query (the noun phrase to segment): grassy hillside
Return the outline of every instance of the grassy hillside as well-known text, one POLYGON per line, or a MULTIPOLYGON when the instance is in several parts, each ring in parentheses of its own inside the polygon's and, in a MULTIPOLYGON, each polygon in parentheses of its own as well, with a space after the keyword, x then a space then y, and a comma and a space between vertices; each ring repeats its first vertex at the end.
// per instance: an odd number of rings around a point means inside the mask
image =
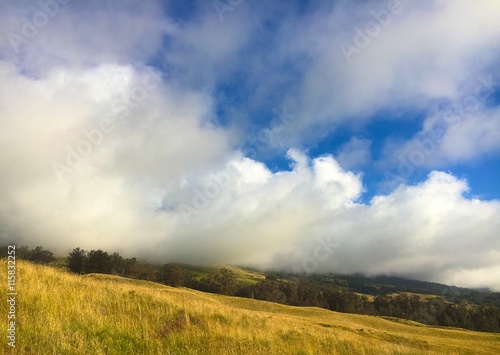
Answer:
POLYGON ((265 279, 265 274, 263 273, 234 266, 222 265, 214 267, 198 266, 190 265, 188 264, 176 263, 177 266, 193 275, 195 279, 199 280, 199 279, 219 273, 219 272, 223 267, 229 269, 235 273, 238 282, 246 284, 251 284, 256 283, 261 280, 265 279))
MULTIPOLYGON (((48 266, 39 266, 24 262, 17 262, 17 339, 15 351, 10 348, 4 335, 0 347, 0 353, 27 354, 323 354, 500 354, 500 335, 459 330, 428 327, 408 321, 383 319, 375 317, 337 313, 317 308, 293 307, 253 300, 209 294, 187 289, 178 289, 153 283, 105 275, 76 276, 48 266)), ((7 275, 3 271, 0 288, 5 299, 7 292, 7 275)), ((7 302, 0 302, 0 313, 7 315, 7 302)), ((0 269, 7 270, 6 260, 0 260, 0 269)))

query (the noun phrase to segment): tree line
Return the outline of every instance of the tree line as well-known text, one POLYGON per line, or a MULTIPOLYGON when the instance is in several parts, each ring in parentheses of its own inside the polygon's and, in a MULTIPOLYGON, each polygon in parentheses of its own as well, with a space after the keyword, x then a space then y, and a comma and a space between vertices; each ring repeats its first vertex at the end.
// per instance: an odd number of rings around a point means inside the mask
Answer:
MULTIPOLYGON (((37 246, 31 250, 29 246, 20 246, 15 249, 15 255, 17 259, 25 260, 30 261, 36 263, 47 264, 55 260, 54 254, 49 250, 44 249, 42 246, 37 246)), ((7 251, 8 247, 6 246, 0 246, 0 255, 4 256, 7 255, 7 251)))
POLYGON ((156 281, 157 267, 148 263, 144 263, 137 260, 137 258, 124 258, 118 252, 111 253, 101 250, 93 250, 87 251, 80 248, 74 248, 69 254, 67 258, 67 264, 70 271, 78 274, 99 273, 112 274, 151 281, 156 281))

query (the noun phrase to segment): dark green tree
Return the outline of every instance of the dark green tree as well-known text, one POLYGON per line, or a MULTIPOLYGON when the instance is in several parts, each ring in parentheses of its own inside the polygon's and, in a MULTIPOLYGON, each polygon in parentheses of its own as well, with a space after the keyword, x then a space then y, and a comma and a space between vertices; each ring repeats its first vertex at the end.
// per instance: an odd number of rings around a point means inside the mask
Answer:
POLYGON ((238 285, 236 281, 236 277, 235 273, 230 270, 226 268, 222 268, 218 274, 213 275, 203 278, 196 283, 195 287, 200 290, 213 293, 229 295, 235 295, 238 291, 238 285))
POLYGON ((188 280, 188 276, 179 266, 174 264, 168 263, 163 266, 157 273, 157 281, 168 285, 176 287, 181 286, 185 286, 188 280))
POLYGON ((124 276, 132 277, 134 272, 135 266, 137 263, 137 259, 135 258, 128 258, 124 260, 124 276))
POLYGON ((213 277, 215 282, 218 287, 218 293, 229 295, 233 295, 237 292, 238 286, 236 280, 236 274, 232 271, 226 268, 222 268, 219 273, 213 277))
POLYGON ((91 250, 88 254, 86 262, 85 269, 87 273, 111 273, 112 267, 111 256, 107 252, 100 250, 91 250))
POLYGON ((69 268, 72 272, 80 274, 84 273, 85 269, 84 269, 87 262, 87 253, 85 250, 81 249, 79 247, 70 252, 69 255, 67 259, 69 268))
POLYGON ((36 249, 31 250, 31 254, 28 259, 28 260, 32 261, 36 263, 43 263, 45 264, 55 260, 53 253, 49 250, 44 249, 42 246, 38 246, 34 248, 36 249))
POLYGON ((133 270, 134 277, 144 280, 153 281, 156 279, 157 275, 157 270, 153 265, 146 263, 136 263, 133 269, 133 270))
POLYGON ((27 246, 21 246, 16 248, 16 258, 24 260, 30 260, 31 256, 31 251, 29 247, 27 246))
POLYGON ((119 253, 115 252, 110 256, 111 261, 111 265, 112 273, 120 275, 125 276, 125 261, 122 256, 119 255, 119 253))

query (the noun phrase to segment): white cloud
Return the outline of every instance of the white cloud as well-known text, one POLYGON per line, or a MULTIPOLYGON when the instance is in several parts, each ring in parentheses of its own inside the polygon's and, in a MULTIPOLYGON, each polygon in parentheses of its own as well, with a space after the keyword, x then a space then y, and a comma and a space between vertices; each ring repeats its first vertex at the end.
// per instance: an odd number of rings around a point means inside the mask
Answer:
POLYGON ((458 125, 450 127, 442 138, 439 153, 443 159, 454 161, 460 161, 469 160, 488 153, 495 153, 500 152, 500 109, 489 109, 467 117, 458 125))
MULTIPOLYGON (((339 249, 331 259, 331 263, 327 266, 340 271, 351 272, 355 271, 375 274, 386 273, 442 282, 451 282, 465 286, 471 285, 468 280, 459 280, 456 273, 461 267, 470 271, 486 267, 496 267, 500 261, 498 257, 499 243, 494 231, 498 226, 498 217, 500 210, 500 202, 496 201, 486 202, 467 198, 462 195, 468 188, 465 182, 445 173, 434 171, 424 183, 411 187, 403 185, 388 195, 375 197, 369 206, 359 206, 347 215, 342 216, 350 226, 341 228, 339 249)), ((500 290, 497 274, 487 276, 489 284, 500 290)), ((332 234, 339 233, 334 226, 332 234)))
POLYGON ((0 37, 0 50, 2 57, 14 62, 26 73, 36 76, 42 75, 55 66, 80 66, 99 65, 105 62, 117 62, 123 64, 143 62, 156 52, 161 45, 162 36, 175 30, 175 26, 162 16, 162 8, 159 1, 149 1, 139 6, 133 1, 108 1, 104 7, 99 0, 93 0, 82 3, 73 0, 55 10, 44 10, 37 1, 30 5, 4 1, 1 6, 0 37), (35 18, 37 13, 46 15, 48 21, 39 23, 35 18), (12 40, 12 35, 19 36, 20 41, 12 40))
MULTIPOLYGON (((292 143, 304 140, 304 129, 315 126, 318 132, 335 129, 339 124, 356 125, 362 124, 382 108, 397 111, 429 106, 438 100, 458 100, 469 91, 469 87, 480 74, 495 74, 494 60, 498 57, 499 49, 500 24, 497 20, 500 10, 498 2, 485 0, 473 2, 455 1, 402 2, 401 12, 392 16, 387 26, 381 29, 378 35, 369 38, 369 44, 351 57, 352 63, 348 64, 341 47, 342 42, 353 44, 357 28, 365 31, 365 25, 374 19, 370 12, 386 11, 386 3, 370 1, 359 5, 344 4, 305 18, 280 40, 288 45, 288 58, 308 58, 308 65, 304 67, 302 85, 291 91, 285 103, 299 118, 288 130, 289 139, 292 143)), ((316 139, 313 134, 305 139, 316 139)), ((407 119, 405 114, 399 119, 407 119)))
POLYGON ((341 164, 343 168, 350 170, 359 169, 365 166, 371 161, 371 154, 370 150, 371 146, 371 141, 367 139, 361 139, 356 137, 352 137, 351 140, 343 144, 339 149, 339 151, 336 157, 337 161, 341 164))
MULTIPOLYGON (((468 188, 466 182, 444 172, 432 172, 424 183, 414 186, 402 185, 392 193, 374 197, 369 206, 355 202, 362 190, 361 179, 350 172, 343 171, 332 157, 315 158, 309 166, 305 157, 297 152, 290 152, 296 164, 291 172, 266 173, 262 165, 241 157, 231 163, 236 169, 227 168, 229 180, 212 198, 203 192, 210 184, 210 177, 195 185, 198 193, 189 193, 172 205, 179 206, 183 203, 192 207, 195 196, 205 196, 208 201, 204 207, 189 216, 190 225, 178 218, 171 235, 163 244, 172 257, 210 263, 223 261, 291 270, 377 274, 389 274, 468 286, 478 286, 478 282, 459 278, 463 272, 479 273, 482 268, 497 268, 500 245, 495 233, 499 226, 500 201, 487 202, 463 197, 468 188), (315 268, 308 260, 315 252, 321 238, 337 246, 326 260, 317 260, 315 268), (256 180, 247 180, 256 173, 263 178, 256 180)), ((500 290, 497 274, 481 275, 481 286, 490 286, 500 290)), ((172 208, 166 212, 170 216, 185 214, 186 210, 172 208)), ((173 193, 164 202, 176 200, 173 193)))
POLYGON ((399 177, 406 178, 416 170, 422 168, 434 168, 453 163, 474 162, 475 159, 500 152, 500 108, 486 108, 479 102, 477 109, 468 112, 452 109, 448 107, 426 118, 421 131, 416 133, 411 139, 401 142, 386 142, 383 153, 383 160, 378 164, 382 167, 394 169, 399 177))
POLYGON ((155 82, 147 71, 128 66, 110 65, 81 71, 62 69, 52 71, 42 80, 29 79, 21 75, 11 66, 0 63, 0 106, 4 108, 1 119, 1 147, 0 160, 5 168, 0 180, 2 226, 10 237, 21 237, 37 243, 50 245, 60 250, 75 243, 94 247, 137 246, 141 244, 140 233, 150 234, 158 223, 151 200, 161 201, 161 193, 180 176, 187 173, 198 174, 225 160, 229 151, 228 134, 211 126, 202 119, 211 113, 210 99, 200 94, 179 91, 164 82, 155 82), (54 170, 54 162, 59 163, 62 170, 54 170), (103 89, 109 82, 113 82, 104 93, 103 89), (140 94, 134 90, 142 87, 144 91, 140 94), (106 132, 102 127, 113 128, 106 132))

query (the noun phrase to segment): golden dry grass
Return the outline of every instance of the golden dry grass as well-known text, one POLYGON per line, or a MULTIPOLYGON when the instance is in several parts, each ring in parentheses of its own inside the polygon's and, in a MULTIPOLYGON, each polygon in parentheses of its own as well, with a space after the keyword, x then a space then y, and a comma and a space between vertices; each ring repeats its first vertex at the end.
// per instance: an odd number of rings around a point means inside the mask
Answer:
MULTIPOLYGON (((178 289, 147 282, 106 275, 77 276, 50 267, 17 262, 17 342, 14 350, 9 347, 5 335, 0 346, 0 353, 27 354, 258 354, 470 354, 500 354, 500 335, 452 329, 429 327, 408 321, 393 321, 375 317, 337 313, 317 308, 292 307, 265 302, 210 294, 187 289, 178 289)), ((6 271, 2 275, 0 290, 4 296, 7 292, 6 271)), ((7 303, 3 301, 0 308, 1 314, 7 315, 7 303)), ((5 260, 0 260, 0 268, 7 269, 5 260)))

